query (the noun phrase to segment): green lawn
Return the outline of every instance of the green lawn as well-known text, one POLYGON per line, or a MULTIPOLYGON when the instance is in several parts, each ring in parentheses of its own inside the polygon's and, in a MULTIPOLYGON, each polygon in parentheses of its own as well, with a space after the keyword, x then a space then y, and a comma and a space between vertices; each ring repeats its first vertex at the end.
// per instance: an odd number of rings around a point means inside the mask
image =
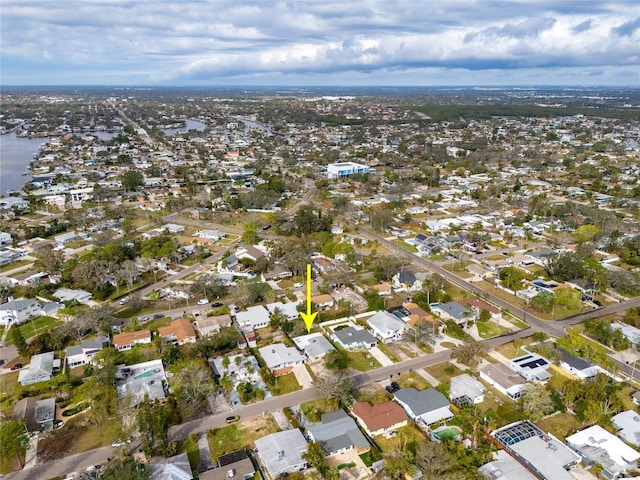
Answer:
POLYGON ((560 439, 563 439, 577 430, 582 428, 583 426, 575 417, 574 415, 567 413, 560 413, 537 422, 537 424, 543 431, 548 432, 560 439))
POLYGON ((212 458, 215 459, 220 456, 246 447, 254 448, 254 441, 269 434, 281 431, 277 423, 270 413, 262 417, 255 417, 246 422, 237 423, 218 429, 210 430, 207 435, 212 458))
MULTIPOLYGON (((47 331, 50 329, 63 323, 62 321, 53 317, 45 316, 41 316, 32 321, 28 321, 17 328, 25 339, 47 331)), ((7 338, 6 344, 12 344, 12 336, 9 331, 7 338)))
MULTIPOLYGON (((522 348, 516 349, 513 342, 508 343, 497 347, 495 350, 507 358, 511 359, 521 355, 525 352, 522 348)), ((523 346, 532 343, 533 341, 531 337, 526 338, 522 339, 523 346)))
POLYGON ((430 367, 425 368, 425 371, 441 382, 449 384, 451 376, 456 376, 465 373, 459 369, 459 368, 448 362, 444 362, 430 367))
POLYGON ((292 373, 276 377, 276 381, 275 385, 269 387, 270 392, 275 396, 283 395, 289 393, 299 390, 302 388, 297 381, 296 376, 292 373))
POLYGON ((400 360, 397 355, 388 345, 379 342, 378 347, 381 352, 385 354, 392 362, 396 363, 400 361, 400 360))
POLYGON ((431 387, 430 383, 420 375, 415 372, 409 373, 404 373, 398 377, 394 376, 392 380, 397 382, 401 388, 414 388, 419 391, 424 390, 431 387))
POLYGON ((300 407, 306 418, 309 422, 314 423, 320 422, 322 414, 334 411, 336 409, 334 402, 321 398, 308 402, 302 403, 300 407))
POLYGON ((491 321, 482 322, 478 321, 476 324, 478 331, 478 333, 481 338, 489 338, 497 336, 510 331, 510 330, 506 328, 491 321))
POLYGON ((3 272, 9 271, 28 265, 33 263, 33 261, 31 260, 21 259, 23 260, 18 260, 11 263, 11 264, 0 267, 0 273, 3 272))
POLYGON ((189 460, 189 462, 194 478, 197 476, 199 461, 200 463, 200 454, 197 441, 194 441, 189 437, 179 442, 178 441, 177 452, 179 453, 186 452, 189 460))
POLYGON ((377 368, 381 367, 378 361, 374 358, 366 351, 356 351, 344 350, 348 358, 348 365, 352 368, 359 371, 366 371, 377 368))

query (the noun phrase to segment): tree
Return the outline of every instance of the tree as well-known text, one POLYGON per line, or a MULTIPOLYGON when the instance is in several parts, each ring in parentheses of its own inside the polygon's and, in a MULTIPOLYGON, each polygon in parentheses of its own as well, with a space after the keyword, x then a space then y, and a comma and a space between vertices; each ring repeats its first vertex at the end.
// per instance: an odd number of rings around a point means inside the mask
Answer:
POLYGON ((384 310, 385 306, 385 302, 384 298, 374 291, 369 291, 366 296, 367 304, 367 311, 375 311, 384 310))
POLYGON ((302 458, 314 467, 323 479, 332 480, 338 480, 341 478, 337 468, 331 467, 329 465, 326 458, 326 453, 320 443, 313 441, 306 444, 307 451, 302 454, 302 458))
POLYGON ((214 390, 214 386, 211 369, 206 367, 198 360, 186 360, 179 363, 173 378, 173 386, 174 390, 180 399, 185 403, 197 405, 204 401, 214 390))
POLYGON ((241 238, 242 242, 246 245, 254 245, 256 244, 261 240, 257 233, 255 225, 252 223, 249 224, 245 225, 243 233, 241 238))
POLYGON ((51 275, 56 275, 61 273, 64 262, 64 253, 61 251, 54 251, 52 245, 48 245, 36 251, 33 255, 37 258, 33 265, 37 269, 46 272, 51 275))
POLYGON ((484 309, 483 308, 480 312, 478 321, 479 320, 481 322, 486 322, 490 320, 491 316, 490 312, 488 310, 484 309))
POLYGON ((120 480, 124 479, 131 480, 151 480, 151 471, 145 464, 140 462, 133 457, 124 457, 124 458, 112 460, 107 466, 100 477, 102 480, 120 480))
POLYGON ((422 320, 419 320, 414 326, 414 334, 415 342, 421 345, 431 345, 435 344, 436 340, 441 337, 440 331, 434 323, 422 320))
POLYGON ((387 255, 376 258, 374 270, 374 277, 379 281, 386 281, 391 279, 401 268, 409 263, 404 257, 399 257, 391 255, 387 255))
POLYGON ((332 370, 340 370, 345 369, 348 365, 348 358, 344 351, 335 349, 330 351, 325 355, 324 360, 324 364, 327 369, 332 370))
POLYGON ((317 389, 324 398, 336 401, 341 408, 352 404, 354 397, 354 388, 349 377, 345 375, 344 371, 338 371, 337 373, 330 375, 324 375, 317 378, 314 384, 317 389))
POLYGON ((479 361, 479 356, 484 352, 485 348, 483 344, 474 340, 455 346, 451 352, 451 356, 458 361, 470 366, 475 366, 479 361))
POLYGON ((422 442, 416 451, 415 460, 416 465, 420 468, 427 479, 439 479, 456 467, 456 461, 443 445, 433 442, 422 442))
POLYGON ((22 356, 26 356, 28 352, 28 348, 27 343, 18 326, 13 326, 10 331, 11 337, 14 344, 18 352, 22 356))
POLYGON ((220 387, 223 391, 224 393, 226 398, 228 399, 231 392, 233 390, 234 384, 233 380, 229 377, 227 373, 226 373, 220 378, 219 383, 220 387))
POLYGON ((544 384, 539 383, 535 383, 526 390, 522 396, 521 402, 523 410, 529 419, 536 421, 540 420, 544 415, 551 412, 554 406, 554 403, 551 395, 544 384))
POLYGON ((26 447, 28 440, 26 433, 26 427, 23 419, 18 420, 3 420, 0 424, 0 445, 2 445, 2 453, 0 456, 3 464, 8 460, 15 458, 17 459, 21 468, 24 466, 24 459, 26 447))
POLYGON ((510 266, 511 267, 506 267, 500 270, 499 277, 501 281, 503 286, 511 290, 520 290, 523 288, 522 281, 526 279, 526 273, 519 268, 510 266))
POLYGON ((144 183, 144 178, 143 174, 137 171, 132 170, 127 172, 121 176, 121 181, 122 187, 126 190, 134 190, 144 183))
POLYGON ((369 213, 369 219, 372 229, 379 232, 383 231, 392 223, 393 219, 393 212, 386 206, 378 207, 372 207, 369 213))

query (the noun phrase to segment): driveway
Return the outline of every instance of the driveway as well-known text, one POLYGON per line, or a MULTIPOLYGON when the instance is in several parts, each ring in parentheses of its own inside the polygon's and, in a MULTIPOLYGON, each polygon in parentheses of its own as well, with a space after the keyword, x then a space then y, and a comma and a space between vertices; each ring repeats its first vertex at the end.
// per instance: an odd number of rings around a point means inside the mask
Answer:
POLYGON ((305 365, 297 365, 293 367, 293 372, 299 384, 301 385, 302 389, 307 389, 312 388, 313 380, 310 375, 305 365))
POLYGON ((394 364, 378 347, 372 347, 368 352, 379 362, 381 366, 385 367, 386 366, 390 366, 394 364))

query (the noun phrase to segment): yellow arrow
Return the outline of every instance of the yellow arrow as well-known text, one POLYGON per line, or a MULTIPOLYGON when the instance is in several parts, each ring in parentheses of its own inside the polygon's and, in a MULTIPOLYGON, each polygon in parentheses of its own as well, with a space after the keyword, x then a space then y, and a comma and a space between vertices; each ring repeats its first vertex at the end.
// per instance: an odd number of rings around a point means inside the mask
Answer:
POLYGON ((300 314, 306 325, 309 334, 312 327, 313 322, 318 312, 311 313, 311 266, 309 263, 307 266, 307 309, 306 313, 300 311, 300 314))

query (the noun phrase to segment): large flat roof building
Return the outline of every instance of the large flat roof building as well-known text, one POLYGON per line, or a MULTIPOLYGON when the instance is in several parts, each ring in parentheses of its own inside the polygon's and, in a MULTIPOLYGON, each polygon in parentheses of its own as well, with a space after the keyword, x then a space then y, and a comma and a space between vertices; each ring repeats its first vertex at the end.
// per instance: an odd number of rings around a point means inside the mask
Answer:
POLYGON ((344 178, 356 174, 366 174, 370 172, 370 168, 365 165, 353 162, 338 162, 329 164, 328 163, 326 172, 329 179, 344 178))

